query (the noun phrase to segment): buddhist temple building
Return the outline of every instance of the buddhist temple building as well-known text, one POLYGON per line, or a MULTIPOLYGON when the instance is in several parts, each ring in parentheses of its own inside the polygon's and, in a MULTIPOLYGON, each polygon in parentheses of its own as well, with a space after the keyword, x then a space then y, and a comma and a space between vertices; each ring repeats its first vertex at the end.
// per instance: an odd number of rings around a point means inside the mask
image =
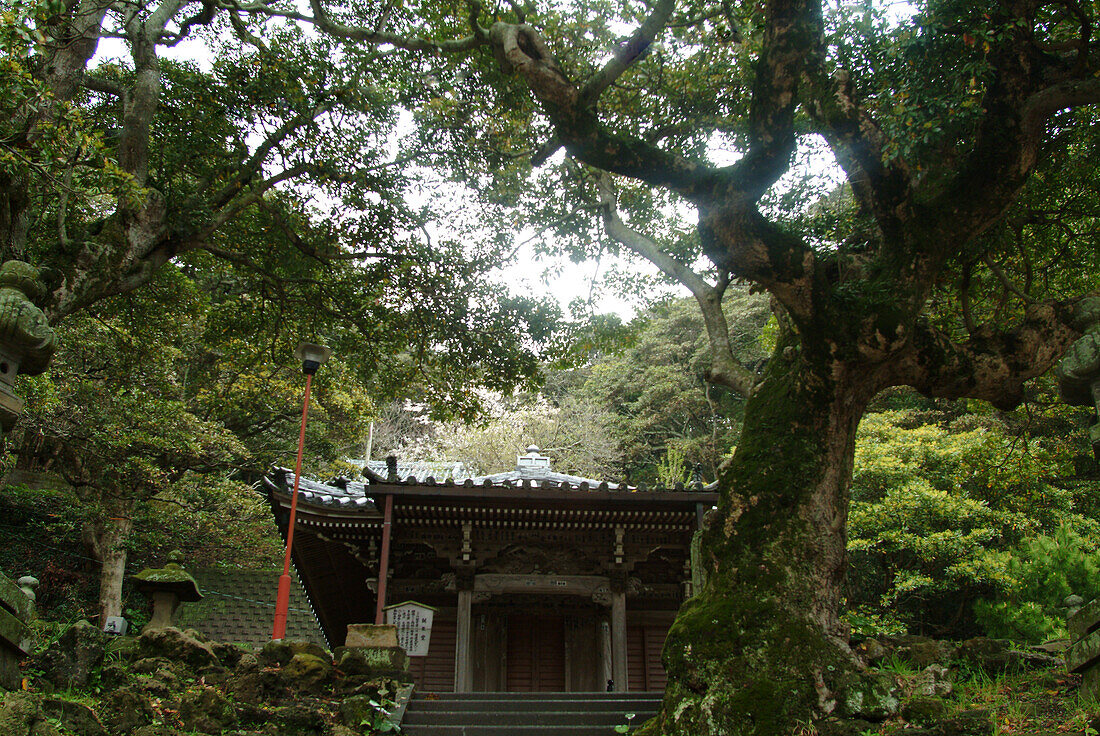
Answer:
MULTIPOLYGON (((678 607, 692 592, 691 541, 704 512, 716 503, 716 494, 698 485, 656 490, 597 481, 555 472, 533 446, 511 472, 456 481, 457 473, 438 483, 433 477, 402 476, 396 460, 391 457, 384 476, 367 465, 363 480, 300 481, 292 561, 329 645, 342 645, 349 625, 381 622, 382 610, 389 603, 413 601, 436 608, 427 655, 412 658, 412 677, 421 691, 655 691, 665 686, 660 650, 678 607)), ((267 479, 266 488, 278 525, 286 537, 294 473, 279 469, 267 479)))

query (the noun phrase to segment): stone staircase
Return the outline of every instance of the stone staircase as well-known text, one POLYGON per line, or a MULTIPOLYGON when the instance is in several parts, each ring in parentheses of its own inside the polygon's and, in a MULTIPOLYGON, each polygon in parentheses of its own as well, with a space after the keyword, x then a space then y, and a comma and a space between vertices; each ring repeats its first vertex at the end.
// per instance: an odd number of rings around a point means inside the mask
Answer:
POLYGON ((663 693, 604 693, 600 692, 544 693, 493 693, 431 693, 417 694, 410 700, 401 725, 401 733, 407 736, 614 736, 616 726, 629 725, 632 730, 657 713, 663 693))

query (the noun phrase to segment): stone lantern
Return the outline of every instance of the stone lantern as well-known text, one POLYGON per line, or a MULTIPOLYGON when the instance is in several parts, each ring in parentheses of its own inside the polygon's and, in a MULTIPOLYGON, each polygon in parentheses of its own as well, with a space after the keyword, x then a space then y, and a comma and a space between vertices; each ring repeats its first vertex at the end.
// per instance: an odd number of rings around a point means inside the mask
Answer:
POLYGON ((143 629, 141 633, 172 627, 172 618, 180 603, 199 601, 203 597, 194 578, 182 568, 183 554, 177 550, 169 554, 168 563, 162 568, 147 568, 132 576, 131 580, 136 588, 151 598, 153 602, 153 612, 150 620, 143 629))
MULTIPOLYGON (((1079 303, 1075 322, 1084 333, 1082 337, 1072 344, 1058 367, 1059 388, 1064 401, 1070 405, 1095 407, 1100 415, 1100 297, 1088 297, 1079 303)), ((1090 427, 1089 435, 1095 457, 1100 463, 1100 421, 1090 427)))
POLYGON ((23 401, 11 390, 18 374, 36 375, 45 371, 57 345, 57 339, 44 314, 34 303, 46 290, 39 280, 39 270, 32 265, 19 261, 6 261, 0 269, 0 425, 5 433, 10 430, 23 408, 23 401))
MULTIPOLYGON (((18 374, 36 375, 44 372, 56 348, 57 340, 43 313, 33 302, 45 292, 36 267, 20 261, 7 261, 0 268, 0 430, 4 434, 11 430, 23 407, 23 400, 14 393, 13 384, 18 374)), ((32 648, 32 640, 28 624, 33 617, 34 603, 27 591, 33 593, 32 578, 21 578, 21 588, 0 573, 0 689, 16 689, 21 679, 18 663, 32 648)))

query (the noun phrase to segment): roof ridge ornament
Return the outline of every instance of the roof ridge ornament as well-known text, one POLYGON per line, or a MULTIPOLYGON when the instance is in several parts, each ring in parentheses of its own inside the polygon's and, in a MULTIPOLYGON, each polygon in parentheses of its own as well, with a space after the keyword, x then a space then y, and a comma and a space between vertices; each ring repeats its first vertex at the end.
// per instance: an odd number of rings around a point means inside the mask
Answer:
POLYGON ((533 444, 528 446, 527 450, 527 454, 517 456, 516 471, 533 470, 542 470, 549 471, 551 466, 549 457, 539 454, 539 447, 533 444))

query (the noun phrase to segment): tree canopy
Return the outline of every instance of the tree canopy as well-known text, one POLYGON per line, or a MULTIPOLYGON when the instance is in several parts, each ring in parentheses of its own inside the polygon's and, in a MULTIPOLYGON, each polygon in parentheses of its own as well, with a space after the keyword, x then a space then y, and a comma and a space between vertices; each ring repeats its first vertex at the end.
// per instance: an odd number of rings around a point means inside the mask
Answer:
MULTIPOLYGON (((859 679, 841 615, 856 427, 873 396, 902 385, 932 397, 980 399, 1010 409, 1087 327, 1081 296, 1095 286, 1096 200, 1088 195, 1100 77, 1096 5, 1064 0, 927 0, 893 13, 864 2, 679 0, 537 4, 310 2, 308 8, 272 0, 232 3, 167 0, 140 5, 83 0, 70 4, 22 4, 2 28, 14 106, 3 124, 0 237, 8 252, 53 268, 49 313, 58 317, 147 283, 167 262, 198 250, 263 274, 264 251, 248 218, 269 224, 304 261, 342 268, 368 298, 330 298, 318 312, 341 313, 363 335, 388 334, 371 318, 383 313, 410 338, 394 366, 436 365, 435 381, 446 388, 452 366, 491 386, 519 381, 535 368, 521 350, 499 363, 494 335, 542 334, 529 309, 458 290, 506 252, 507 239, 489 236, 527 226, 552 234, 577 257, 633 253, 691 291, 701 307, 711 356, 708 380, 744 396, 744 428, 704 535, 707 584, 683 607, 664 647, 669 686, 664 709, 646 733, 788 733, 794 721, 824 721, 859 679), (765 365, 739 361, 722 304, 738 280, 770 295, 777 322, 775 348, 765 365), (209 72, 161 61, 158 49, 186 38, 214 44, 218 59, 209 72), (452 247, 416 230, 427 218, 404 197, 414 180, 454 233, 452 247), (89 68, 97 42, 111 36, 126 41, 128 62, 89 68), (840 171, 838 184, 794 163, 821 151, 840 171), (458 218, 443 179, 476 195, 478 208, 458 218), (387 137, 404 118, 417 128, 393 150, 387 137)), ((277 272, 269 288, 298 281, 300 274, 277 272)))

